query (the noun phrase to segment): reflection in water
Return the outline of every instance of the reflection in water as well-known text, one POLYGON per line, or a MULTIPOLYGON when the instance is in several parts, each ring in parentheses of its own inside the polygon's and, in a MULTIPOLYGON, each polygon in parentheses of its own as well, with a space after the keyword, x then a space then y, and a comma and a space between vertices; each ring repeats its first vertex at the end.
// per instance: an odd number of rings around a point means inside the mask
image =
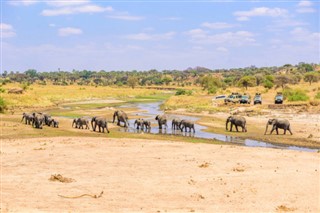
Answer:
MULTIPOLYGON (((167 123, 169 127, 162 130, 158 128, 158 124, 155 119, 156 115, 164 114, 164 112, 160 110, 160 102, 155 102, 151 103, 136 103, 124 105, 121 107, 136 107, 144 111, 134 114, 149 121, 153 124, 152 128, 145 132, 155 134, 167 134, 184 136, 189 137, 193 137, 210 139, 214 139, 230 143, 235 144, 243 145, 253 147, 265 147, 272 148, 287 149, 303 151, 314 152, 318 151, 318 149, 314 149, 301 147, 275 144, 259 141, 230 136, 208 132, 203 131, 206 127, 195 123, 195 133, 191 132, 181 132, 181 130, 173 130, 171 127, 171 123, 172 119, 177 118, 181 120, 183 119, 193 121, 197 121, 200 117, 192 116, 179 115, 171 114, 167 114, 168 123, 167 123)), ((128 132, 141 133, 142 131, 131 127, 127 128, 122 128, 119 130, 123 132, 128 132)), ((136 119, 132 119, 128 121, 133 125, 135 120, 136 119)), ((240 135, 245 133, 239 132, 240 135)))

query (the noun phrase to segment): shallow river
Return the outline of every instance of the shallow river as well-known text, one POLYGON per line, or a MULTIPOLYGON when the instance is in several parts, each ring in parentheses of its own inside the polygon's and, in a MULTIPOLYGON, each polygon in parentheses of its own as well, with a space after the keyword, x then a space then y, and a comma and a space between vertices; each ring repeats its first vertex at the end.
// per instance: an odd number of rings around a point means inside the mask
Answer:
MULTIPOLYGON (((181 135, 189 137, 193 137, 211 139, 215 139, 226 142, 226 143, 242 145, 252 147, 260 147, 271 148, 286 149, 304 151, 311 152, 315 152, 319 149, 314 149, 302 147, 293 146, 277 144, 273 144, 273 143, 241 138, 237 137, 220 134, 205 132, 206 127, 195 123, 195 127, 196 133, 191 133, 187 132, 175 131, 171 129, 171 120, 174 118, 186 119, 189 120, 196 121, 200 118, 195 116, 190 116, 170 114, 166 113, 168 120, 168 125, 167 129, 158 130, 158 125, 151 128, 150 133, 155 134, 168 134, 181 135)), ((156 115, 163 114, 165 113, 161 110, 160 111, 160 106, 161 102, 155 102, 151 103, 138 103, 126 104, 121 107, 136 107, 143 111, 135 114, 140 117, 151 121, 151 123, 157 123, 155 119, 156 115)), ((129 119, 130 127, 126 129, 121 127, 119 131, 133 132, 142 131, 134 129, 134 123, 135 119, 129 119)))

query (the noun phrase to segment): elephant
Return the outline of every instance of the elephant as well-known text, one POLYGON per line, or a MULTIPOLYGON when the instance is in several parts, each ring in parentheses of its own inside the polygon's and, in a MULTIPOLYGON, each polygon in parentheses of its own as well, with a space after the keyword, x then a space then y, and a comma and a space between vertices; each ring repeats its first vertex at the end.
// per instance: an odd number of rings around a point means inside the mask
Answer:
POLYGON ((165 126, 166 129, 168 127, 167 123, 167 119, 166 115, 158 115, 155 117, 156 118, 154 119, 158 121, 159 129, 162 129, 162 125, 166 125, 165 126))
POLYGON ((32 114, 24 113, 23 114, 21 122, 23 122, 23 120, 25 120, 25 124, 31 125, 33 122, 33 115, 32 114))
POLYGON ((273 126, 271 132, 270 130, 270 135, 275 129, 278 136, 278 129, 282 129, 284 130, 284 134, 286 134, 287 129, 290 133, 292 135, 291 129, 290 126, 290 122, 286 119, 269 119, 266 125, 266 129, 264 134, 266 135, 267 131, 269 125, 272 125, 273 126))
POLYGON ((87 127, 84 129, 89 129, 89 121, 91 118, 87 116, 85 116, 83 117, 74 119, 72 125, 73 128, 74 124, 76 128, 83 129, 83 126, 87 127))
POLYGON ((226 130, 228 130, 228 125, 229 121, 231 124, 230 129, 230 133, 232 130, 234 124, 236 128, 237 133, 238 131, 238 126, 242 127, 242 132, 247 132, 246 123, 246 119, 244 117, 238 116, 229 116, 226 121, 226 130))
POLYGON ((59 121, 58 121, 54 119, 52 119, 49 126, 51 126, 51 125, 56 128, 59 128, 59 121))
POLYGON ((45 125, 50 126, 52 120, 51 116, 47 114, 43 114, 44 118, 44 121, 45 125))
POLYGON ((144 120, 139 118, 140 119, 135 120, 134 125, 134 127, 137 126, 136 129, 139 129, 141 127, 142 130, 143 128, 143 124, 144 120))
POLYGON ((195 133, 194 123, 193 121, 185 120, 181 120, 179 125, 179 129, 180 129, 182 133, 184 128, 186 133, 187 132, 187 128, 189 128, 189 131, 190 133, 193 128, 193 133, 195 133))
POLYGON ((45 121, 44 115, 41 113, 33 113, 33 121, 32 126, 36 128, 42 129, 43 123, 44 125, 44 119, 45 121))
POLYGON ((151 127, 151 122, 146 120, 143 120, 142 126, 142 130, 144 130, 144 128, 148 131, 150 131, 151 127))
POLYGON ((97 131, 96 130, 97 125, 99 129, 99 132, 101 132, 101 127, 102 129, 102 131, 103 133, 105 128, 108 134, 109 133, 111 132, 108 129, 107 122, 106 118, 102 117, 98 117, 96 116, 91 119, 91 123, 93 131, 97 131))
POLYGON ((114 113, 113 118, 113 122, 114 124, 116 117, 117 119, 117 125, 120 126, 120 122, 123 122, 124 123, 124 127, 125 127, 129 126, 128 117, 126 113, 124 111, 120 110, 116 110, 114 113))
POLYGON ((176 118, 175 117, 172 121, 172 129, 174 130, 179 129, 179 127, 181 120, 176 118))

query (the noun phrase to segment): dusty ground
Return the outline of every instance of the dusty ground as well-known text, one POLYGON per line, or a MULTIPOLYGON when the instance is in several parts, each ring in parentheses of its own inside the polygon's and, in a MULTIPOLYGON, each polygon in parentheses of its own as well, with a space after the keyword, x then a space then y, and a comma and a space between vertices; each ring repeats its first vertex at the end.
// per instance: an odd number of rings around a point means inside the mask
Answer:
POLYGON ((1 161, 1 212, 30 212, 39 211, 62 212, 216 212, 270 212, 285 211, 308 212, 320 212, 320 183, 319 179, 320 163, 319 153, 299 152, 295 151, 220 145, 198 144, 164 141, 152 141, 133 139, 121 139, 78 137, 56 137, 52 138, 2 140, 1 161), (68 182, 50 181, 50 176, 59 174, 66 178, 72 178, 68 182), (98 195, 103 191, 102 197, 94 198, 88 196, 72 199, 58 196, 80 196, 84 194, 98 195))

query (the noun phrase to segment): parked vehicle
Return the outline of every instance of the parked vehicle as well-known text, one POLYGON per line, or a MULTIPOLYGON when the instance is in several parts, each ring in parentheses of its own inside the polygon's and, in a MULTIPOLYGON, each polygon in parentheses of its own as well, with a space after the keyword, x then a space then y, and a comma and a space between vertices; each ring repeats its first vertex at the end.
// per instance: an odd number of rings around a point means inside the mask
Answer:
POLYGON ((260 93, 256 93, 255 97, 254 98, 254 105, 258 104, 262 104, 262 98, 260 93))
POLYGON ((227 98, 227 96, 225 95, 220 95, 216 96, 212 99, 214 100, 218 100, 227 98))
POLYGON ((238 93, 233 93, 230 95, 225 99, 224 98, 225 103, 231 102, 234 103, 239 103, 240 99, 241 99, 242 95, 238 93))
POLYGON ((247 94, 243 94, 245 95, 242 95, 240 101, 239 100, 240 104, 250 104, 251 102, 251 96, 247 94))
POLYGON ((282 104, 283 102, 283 97, 282 93, 278 92, 276 96, 275 97, 275 104, 282 104))

